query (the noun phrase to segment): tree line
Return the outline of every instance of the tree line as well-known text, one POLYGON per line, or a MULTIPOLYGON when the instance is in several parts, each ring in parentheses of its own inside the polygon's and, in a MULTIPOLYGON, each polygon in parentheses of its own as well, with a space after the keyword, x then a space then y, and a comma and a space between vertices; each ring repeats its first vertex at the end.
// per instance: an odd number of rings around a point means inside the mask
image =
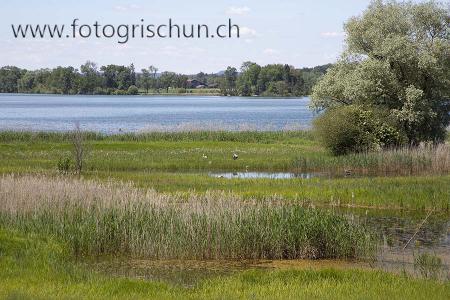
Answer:
POLYGON ((223 72, 212 74, 200 73, 193 75, 180 74, 173 72, 164 72, 158 73, 159 69, 153 65, 136 73, 134 65, 126 66, 113 64, 99 67, 96 63, 88 61, 78 69, 71 66, 67 67, 58 67, 51 69, 26 70, 13 66, 5 66, 0 69, 0 93, 39 93, 62 94, 111 95, 162 93, 187 93, 191 87, 190 80, 195 80, 203 85, 217 90, 221 95, 246 96, 260 95, 265 96, 298 96, 309 95, 313 86, 331 65, 327 65, 310 68, 298 69, 290 65, 274 64, 262 66, 252 62, 244 62, 239 70, 233 67, 229 67, 223 72))

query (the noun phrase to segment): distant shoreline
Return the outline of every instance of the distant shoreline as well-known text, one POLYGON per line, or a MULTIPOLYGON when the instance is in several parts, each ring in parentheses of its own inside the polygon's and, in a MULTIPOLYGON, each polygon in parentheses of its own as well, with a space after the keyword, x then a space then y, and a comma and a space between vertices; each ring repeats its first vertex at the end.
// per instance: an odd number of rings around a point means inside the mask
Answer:
POLYGON ((193 97, 197 96, 204 97, 218 97, 241 98, 247 98, 270 99, 297 99, 310 98, 310 95, 298 96, 266 96, 257 95, 251 96, 226 96, 221 94, 207 93, 148 93, 150 94, 140 93, 135 95, 129 94, 120 95, 114 94, 70 94, 48 93, 0 93, 0 97, 3 95, 8 95, 41 96, 61 96, 65 97, 68 96, 82 96, 105 97, 152 97, 157 96, 166 97, 193 97))

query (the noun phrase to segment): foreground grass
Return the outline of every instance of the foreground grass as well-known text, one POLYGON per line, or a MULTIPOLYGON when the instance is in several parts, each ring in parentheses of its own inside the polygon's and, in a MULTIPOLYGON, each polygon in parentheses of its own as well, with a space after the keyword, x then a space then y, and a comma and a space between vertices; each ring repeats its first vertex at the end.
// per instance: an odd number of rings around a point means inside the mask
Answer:
POLYGON ((149 299, 295 299, 309 299, 313 298, 328 299, 447 299, 450 292, 450 284, 398 276, 377 271, 327 269, 319 270, 294 270, 262 271, 250 270, 227 277, 216 278, 202 282, 193 288, 184 288, 163 283, 122 278, 113 278, 91 272, 75 265, 65 245, 44 237, 0 229, 0 298, 5 299, 149 299))
POLYGON ((338 215, 326 211, 309 209, 274 198, 267 198, 263 200, 242 199, 231 194, 215 193, 180 195, 159 194, 152 191, 142 191, 132 187, 113 184, 99 184, 95 182, 63 178, 21 177, 7 176, 0 179, 0 224, 23 231, 45 234, 66 241, 76 255, 101 255, 108 254, 157 259, 284 259, 311 258, 369 258, 374 255, 376 242, 371 233, 362 226, 338 215))

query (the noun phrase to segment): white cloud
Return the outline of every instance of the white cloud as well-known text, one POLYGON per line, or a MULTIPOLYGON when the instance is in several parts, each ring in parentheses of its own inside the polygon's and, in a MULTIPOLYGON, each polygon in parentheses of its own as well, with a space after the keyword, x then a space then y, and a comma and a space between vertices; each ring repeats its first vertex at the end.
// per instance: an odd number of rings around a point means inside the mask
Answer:
MULTIPOLYGON (((257 31, 251 28, 247 27, 241 27, 239 28, 240 38, 243 38, 246 42, 250 42, 253 41, 253 38, 260 36, 257 32, 257 31)), ((233 27, 231 32, 233 36, 237 36, 237 29, 234 27, 233 27)))
POLYGON ((275 55, 279 53, 279 51, 271 48, 268 48, 264 50, 263 49, 263 53, 267 55, 271 55, 269 56, 275 55))
POLYGON ((229 15, 241 15, 239 16, 247 15, 251 10, 248 6, 240 7, 232 6, 228 8, 226 12, 229 15))
POLYGON ((320 35, 323 37, 333 38, 334 37, 341 37, 345 36, 345 32, 322 32, 320 35))
POLYGON ((114 10, 123 12, 131 10, 139 9, 140 7, 138 5, 134 4, 131 4, 127 5, 117 5, 113 7, 114 10))

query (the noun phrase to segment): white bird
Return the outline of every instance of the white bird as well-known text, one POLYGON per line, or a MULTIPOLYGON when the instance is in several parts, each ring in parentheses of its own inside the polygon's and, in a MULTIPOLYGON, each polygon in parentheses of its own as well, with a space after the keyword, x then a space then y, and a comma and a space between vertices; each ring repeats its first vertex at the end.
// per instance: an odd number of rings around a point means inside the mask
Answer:
POLYGON ((204 158, 202 159, 207 159, 209 157, 205 154, 204 153, 202 157, 204 158))
POLYGON ((239 158, 238 154, 234 153, 233 156, 233 160, 237 160, 239 158))

